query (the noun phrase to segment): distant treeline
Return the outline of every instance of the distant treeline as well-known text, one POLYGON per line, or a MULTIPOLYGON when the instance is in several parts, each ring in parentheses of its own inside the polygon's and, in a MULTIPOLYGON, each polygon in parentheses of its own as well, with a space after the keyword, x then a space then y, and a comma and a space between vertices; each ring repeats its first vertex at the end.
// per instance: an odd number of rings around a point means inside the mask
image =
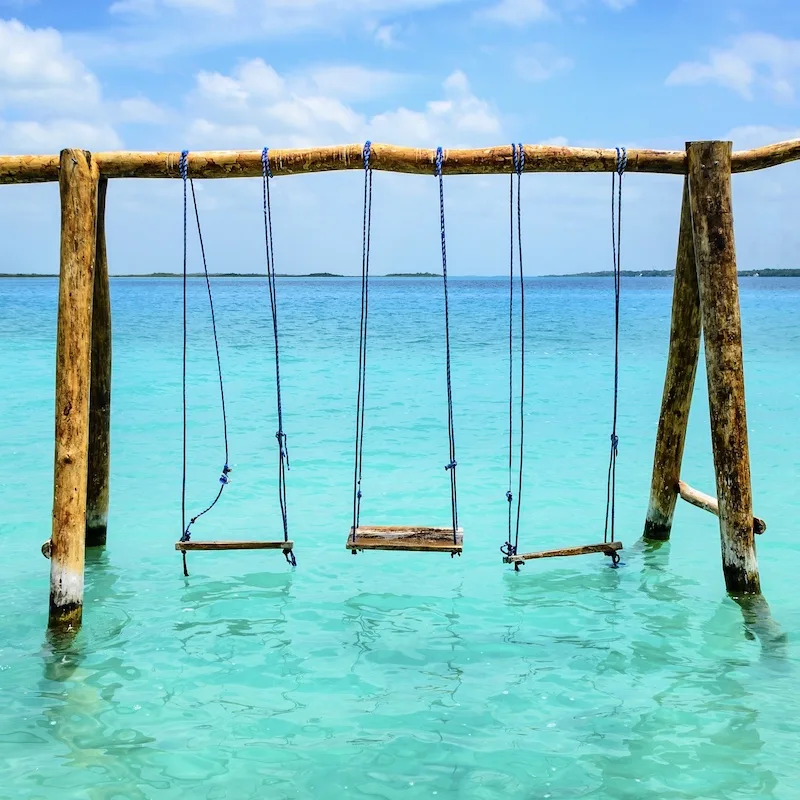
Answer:
MULTIPOLYGON (((761 270, 743 270, 738 272, 739 277, 800 277, 800 269, 776 269, 768 268, 761 270)), ((674 277, 675 269, 671 270, 622 270, 620 276, 633 278, 640 277, 674 277)), ((549 275, 544 277, 613 277, 613 270, 576 273, 564 275, 549 275)))

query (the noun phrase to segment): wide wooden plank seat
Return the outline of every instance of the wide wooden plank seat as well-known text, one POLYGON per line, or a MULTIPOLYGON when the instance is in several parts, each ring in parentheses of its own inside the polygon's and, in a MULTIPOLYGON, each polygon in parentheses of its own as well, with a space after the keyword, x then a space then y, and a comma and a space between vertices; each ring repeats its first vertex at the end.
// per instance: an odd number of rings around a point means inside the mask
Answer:
POLYGON ((624 548, 622 543, 618 541, 587 545, 568 548, 548 550, 528 553, 519 554, 512 556, 504 556, 503 561, 510 564, 519 564, 529 560, 544 558, 572 556, 594 553, 602 553, 608 556, 612 556, 618 551, 624 548))
POLYGON ((360 550, 371 550, 431 552, 461 553, 463 549, 463 529, 458 527, 454 543, 453 527, 395 526, 370 526, 360 525, 354 535, 352 526, 345 546, 355 554, 360 550))
POLYGON ((255 541, 240 540, 228 541, 201 541, 191 540, 176 542, 175 549, 182 552, 193 551, 254 550, 273 549, 288 552, 293 549, 294 541, 265 541, 261 540, 255 541))

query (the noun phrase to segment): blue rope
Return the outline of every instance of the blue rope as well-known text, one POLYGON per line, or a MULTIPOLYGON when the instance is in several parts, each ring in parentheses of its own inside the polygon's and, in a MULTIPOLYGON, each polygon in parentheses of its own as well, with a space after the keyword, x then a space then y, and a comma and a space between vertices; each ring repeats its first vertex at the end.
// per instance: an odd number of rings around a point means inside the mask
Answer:
MULTIPOLYGON (((521 193, 521 178, 525 164, 525 152, 522 144, 511 144, 513 168, 510 183, 510 255, 509 284, 509 435, 508 488, 506 495, 508 506, 508 539, 500 549, 507 558, 518 553, 523 477, 524 434, 525 358, 525 295, 522 242, 521 193), (520 341, 521 347, 519 423, 520 429, 519 461, 516 506, 516 521, 514 539, 512 543, 512 512, 514 497, 512 489, 513 461, 513 320, 515 229, 515 175, 516 177, 516 236, 518 252, 520 295, 520 341)), ((519 570, 519 565, 515 563, 515 569, 519 570)))
MULTIPOLYGON (((213 299, 196 197, 193 182, 188 175, 188 151, 183 151, 178 165, 183 183, 184 213, 183 272, 183 436, 182 524, 183 530, 181 541, 190 541, 192 525, 216 505, 230 479, 229 453, 227 421, 220 353, 213 299), (224 438, 225 460, 219 480, 220 487, 213 501, 202 511, 190 519, 188 526, 185 522, 187 423, 186 371, 187 353, 187 221, 188 211, 187 182, 190 189, 195 217, 209 303, 219 382, 224 438)), ((184 574, 188 576, 184 551, 184 574)))
POLYGON ((453 409, 451 373, 451 354, 449 324, 449 306, 447 274, 445 215, 443 183, 443 164, 444 156, 442 147, 437 147, 435 162, 435 173, 438 178, 439 188, 440 221, 445 321, 446 367, 448 415, 449 463, 444 467, 450 473, 451 493, 451 507, 454 544, 457 544, 458 514, 457 509, 456 452, 453 409))
MULTIPOLYGON (((616 466, 619 444, 619 439, 617 431, 619 386, 619 335, 620 313, 621 263, 622 194, 623 178, 627 165, 627 153, 625 147, 617 147, 616 152, 616 166, 612 176, 611 210, 612 214, 612 251, 614 274, 614 293, 615 297, 614 314, 614 379, 612 429, 610 437, 610 452, 607 483, 607 498, 605 519, 604 542, 615 541, 615 506, 616 466)), ((616 566, 620 560, 615 552, 611 566, 616 566)))
MULTIPOLYGON (((278 427, 275 435, 278 446, 278 492, 285 541, 289 541, 286 473, 290 468, 287 438, 283 428, 282 395, 281 390, 277 298, 270 191, 270 181, 273 177, 269 161, 269 147, 262 149, 262 187, 266 264, 274 340, 278 427)), ((284 552, 286 559, 292 566, 296 566, 296 558, 292 550, 284 552)))
POLYGON ((364 190, 362 232, 362 274, 361 311, 359 349, 359 368, 356 419, 356 432, 353 495, 353 514, 352 539, 354 543, 360 520, 360 510, 362 495, 363 451, 365 411, 368 313, 369 303, 369 266, 371 235, 372 197, 372 170, 370 165, 371 151, 371 141, 366 141, 363 150, 364 174, 364 190))

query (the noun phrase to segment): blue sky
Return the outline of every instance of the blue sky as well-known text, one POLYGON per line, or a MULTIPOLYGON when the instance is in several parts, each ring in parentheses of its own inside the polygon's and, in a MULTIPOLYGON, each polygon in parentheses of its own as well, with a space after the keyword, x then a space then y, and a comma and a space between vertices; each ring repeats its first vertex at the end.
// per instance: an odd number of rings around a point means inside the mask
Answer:
MULTIPOLYGON (((690 139, 726 138, 739 150, 800 135, 800 4, 790 0, 107 0, 0 0, 0 153, 55 152, 66 146, 90 149, 213 149, 299 146, 372 140, 426 147, 552 142, 574 145, 680 148, 690 139)), ((277 267, 280 272, 359 271, 361 182, 358 173, 280 178, 274 186, 277 267)), ((526 269, 532 274, 611 268, 608 175, 530 176, 524 178, 526 269)), ((178 181, 116 181, 109 190, 109 249, 112 273, 180 270, 181 191, 178 181)), ((800 167, 792 165, 733 179, 739 268, 800 267, 800 167)), ((376 175, 374 269, 378 272, 438 270, 436 186, 432 177, 376 175)), ((498 274, 507 270, 507 178, 458 176, 447 181, 449 265, 453 274, 498 274)), ((256 272, 264 269, 258 181, 203 182, 200 199, 212 270, 256 272)), ((681 188, 679 177, 630 175, 626 179, 623 269, 671 268, 674 262, 681 188)), ((58 257, 58 191, 51 186, 0 187, 0 271, 54 272, 58 257)))

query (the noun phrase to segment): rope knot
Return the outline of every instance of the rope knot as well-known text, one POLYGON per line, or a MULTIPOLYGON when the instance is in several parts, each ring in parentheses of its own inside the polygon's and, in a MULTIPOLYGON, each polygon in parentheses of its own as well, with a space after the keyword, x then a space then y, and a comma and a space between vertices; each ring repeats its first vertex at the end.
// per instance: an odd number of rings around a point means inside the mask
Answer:
POLYGON ((510 558, 516 555, 517 551, 515 546, 509 539, 505 544, 501 546, 500 550, 503 555, 510 558))
POLYGON ((455 469, 457 465, 457 461, 454 459, 451 461, 446 465, 445 466, 445 470, 453 470, 455 469))
POLYGON ((512 493, 509 489, 506 493, 506 499, 510 504, 513 500, 513 495, 512 493))
POLYGON ((625 147, 616 147, 616 171, 620 178, 623 176, 627 166, 627 152, 625 147))
POLYGON ((357 492, 357 498, 359 501, 362 497, 362 491, 359 489, 357 492))
POLYGON ((188 175, 188 158, 189 150, 183 150, 180 157, 179 162, 179 169, 181 177, 186 182, 188 175))
POLYGON ((222 470, 219 480, 220 484, 224 485, 228 484, 230 480, 228 476, 232 470, 227 463, 225 464, 222 470))
POLYGON ((611 444, 612 454, 616 455, 618 451, 619 439, 618 434, 612 433, 610 438, 611 444))
POLYGON ((440 145, 437 149, 435 159, 435 173, 437 177, 442 177, 443 157, 443 149, 440 145))
POLYGON ((267 177, 271 179, 274 177, 272 173, 269 161, 269 147, 264 147, 262 151, 262 173, 265 178, 267 177))
POLYGON ((512 143, 512 156, 514 172, 519 176, 521 175, 524 170, 525 158, 525 154, 523 146, 521 143, 517 144, 512 143))

